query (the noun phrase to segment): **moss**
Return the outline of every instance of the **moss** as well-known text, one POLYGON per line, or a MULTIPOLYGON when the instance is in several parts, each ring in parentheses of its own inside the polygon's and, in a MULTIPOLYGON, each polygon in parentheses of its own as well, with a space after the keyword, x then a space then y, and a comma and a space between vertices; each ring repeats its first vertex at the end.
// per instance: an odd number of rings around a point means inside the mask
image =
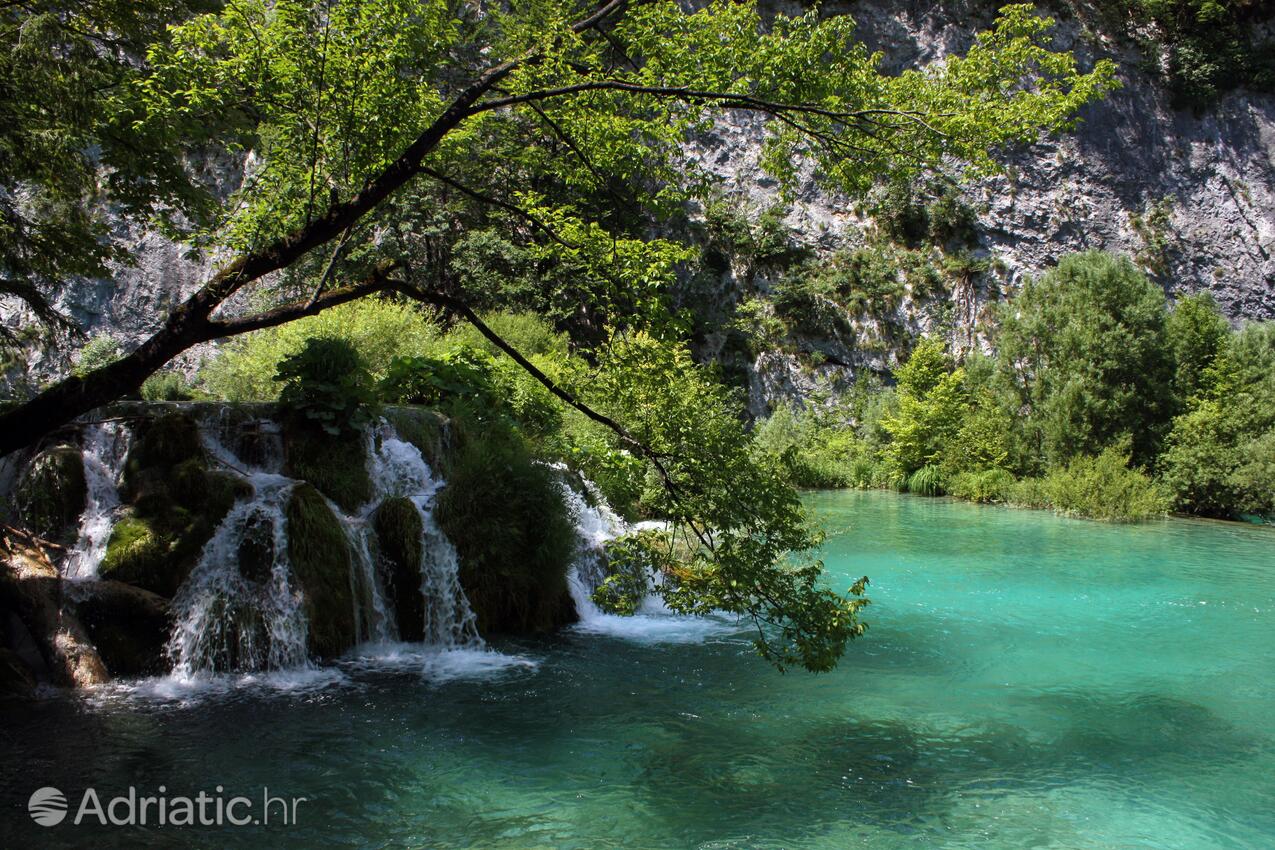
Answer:
POLYGON ((125 470, 127 483, 129 476, 142 469, 160 467, 173 467, 188 459, 203 457, 204 452, 196 422, 187 414, 180 412, 170 412, 156 418, 142 422, 136 429, 125 470))
POLYGON ((68 540, 74 535, 80 513, 84 510, 87 492, 81 452, 73 446, 58 446, 40 453, 32 462, 18 486, 16 495, 21 519, 27 529, 40 536, 55 540, 68 540))
POLYGON ((344 510, 352 512, 368 502, 373 496, 373 485, 368 471, 365 444, 362 435, 333 436, 319 429, 302 425, 294 425, 286 428, 285 439, 288 474, 311 484, 344 510))
POLYGON ((125 465, 125 494, 130 503, 129 514, 116 525, 101 567, 102 575, 166 596, 172 596, 191 571, 205 545, 236 501, 251 494, 251 485, 230 473, 209 471, 195 421, 181 412, 169 413, 140 425, 125 465))
POLYGON ((374 513, 373 524, 379 545, 380 555, 389 568, 387 575, 388 590, 393 600, 400 635, 406 640, 417 640, 424 634, 424 601, 420 591, 423 524, 418 510, 410 500, 401 496, 384 500, 374 513))
POLYGON ((470 428, 447 485, 440 493, 437 517, 441 526, 456 546, 461 560, 461 582, 477 615, 480 632, 530 633, 548 631, 575 619, 566 584, 566 571, 576 544, 575 531, 553 470, 535 463, 523 443, 513 434, 499 428, 480 432, 470 428))
POLYGON ((287 506, 288 534, 288 549, 293 574, 304 596, 304 604, 309 624, 309 649, 320 657, 334 657, 353 646, 356 639, 350 573, 350 553, 343 529, 318 490, 308 484, 300 484, 294 489, 287 506))

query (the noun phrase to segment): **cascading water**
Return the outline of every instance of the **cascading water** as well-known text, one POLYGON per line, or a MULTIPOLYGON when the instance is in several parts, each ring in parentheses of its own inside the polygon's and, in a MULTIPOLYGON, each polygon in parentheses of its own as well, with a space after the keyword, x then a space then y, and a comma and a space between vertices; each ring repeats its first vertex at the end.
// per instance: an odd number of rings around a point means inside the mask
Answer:
POLYGON ((297 481, 272 473, 255 470, 246 476, 254 491, 252 498, 236 503, 206 545, 194 570, 173 601, 174 629, 167 648, 176 678, 189 678, 197 673, 286 669, 307 664, 307 625, 300 592, 292 587, 286 533, 285 505, 297 481), (256 549, 256 558, 244 558, 247 545, 256 549))
MULTIPOLYGON (((560 479, 564 499, 575 523, 577 536, 577 551, 568 572, 568 587, 580 619, 577 629, 590 633, 607 635, 643 642, 695 642, 730 628, 714 619, 677 615, 667 609, 658 593, 648 595, 635 615, 625 616, 606 613, 593 601, 593 593, 607 576, 604 548, 609 541, 629 532, 664 527, 664 523, 645 523, 629 524, 614 512, 597 486, 586 478, 579 479, 584 492, 579 492, 570 485, 565 465, 555 463, 554 467, 564 473, 560 479)), ((661 576, 650 576, 654 584, 661 580, 661 576)))
POLYGON ((607 617, 593 600, 593 593, 606 577, 604 550, 605 544, 626 532, 627 525, 610 507, 596 485, 586 479, 580 479, 588 497, 571 487, 566 478, 566 466, 557 463, 554 467, 563 473, 560 484, 564 500, 576 526, 577 550, 568 572, 568 586, 578 615, 584 624, 607 617))
POLYGON ((119 483, 130 440, 129 432, 119 422, 102 422, 87 425, 83 433, 82 456, 87 495, 85 509, 81 516, 76 543, 69 551, 62 565, 62 572, 67 579, 95 579, 110 538, 116 514, 120 507, 119 483))
POLYGON ((376 496, 367 514, 386 497, 404 497, 414 505, 422 521, 420 588, 424 601, 424 643, 440 647, 481 647, 483 643, 477 632, 476 619, 459 581, 459 559, 456 550, 436 522, 433 509, 435 497, 445 482, 435 477, 418 449, 400 437, 389 424, 383 422, 377 430, 369 453, 371 473, 376 496))
MULTIPOLYGON (((280 474, 282 454, 274 449, 278 435, 262 422, 228 423, 224 416, 200 429, 207 451, 213 461, 251 484, 254 495, 235 504, 206 545, 197 564, 173 601, 175 626, 167 649, 177 678, 203 673, 279 670, 307 666, 307 624, 301 591, 294 586, 288 555, 286 506, 297 481, 280 474), (250 465, 228 447, 245 428, 255 434, 253 456, 262 466, 250 465)), ((424 635, 424 643, 438 649, 481 649, 484 645, 477 632, 476 619, 460 585, 458 555, 433 518, 433 500, 443 482, 435 478, 417 448, 401 439, 388 423, 382 423, 369 438, 367 458, 374 487, 374 497, 358 511, 349 515, 329 500, 328 505, 342 525, 351 553, 350 583, 357 637, 362 644, 390 645, 400 637, 378 567, 377 543, 371 520, 378 505, 388 496, 406 497, 418 509, 423 525, 420 590, 424 603, 424 635)))

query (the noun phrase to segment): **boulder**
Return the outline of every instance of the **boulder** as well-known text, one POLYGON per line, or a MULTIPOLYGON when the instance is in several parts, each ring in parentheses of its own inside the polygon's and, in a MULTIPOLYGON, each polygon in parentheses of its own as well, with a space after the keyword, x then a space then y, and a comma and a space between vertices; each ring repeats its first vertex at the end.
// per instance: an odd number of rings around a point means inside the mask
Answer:
POLYGON ((309 648, 317 657, 328 658, 338 656, 353 646, 357 640, 351 581, 351 554, 342 525, 317 489, 303 482, 293 490, 286 509, 289 558, 293 576, 304 597, 304 605, 309 625, 309 648))
POLYGON ((16 500, 21 520, 26 528, 37 535, 50 540, 69 540, 74 537, 80 515, 85 508, 87 493, 82 454, 79 448, 69 445, 60 445, 42 451, 33 459, 17 487, 16 500))
POLYGON ((384 500, 378 507, 373 517, 373 527, 377 537, 380 557, 386 567, 385 574, 386 589, 392 600, 400 636, 405 640, 420 640, 424 633, 424 601, 421 591, 422 519, 415 505, 407 498, 395 497, 384 500))

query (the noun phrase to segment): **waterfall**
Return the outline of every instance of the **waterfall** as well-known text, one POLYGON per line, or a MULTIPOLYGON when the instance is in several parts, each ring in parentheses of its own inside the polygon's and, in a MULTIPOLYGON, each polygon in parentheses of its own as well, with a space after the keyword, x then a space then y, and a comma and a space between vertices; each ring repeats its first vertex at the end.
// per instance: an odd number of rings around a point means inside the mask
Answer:
MULTIPOLYGON (((177 677, 189 677, 195 674, 283 669, 307 665, 307 626, 302 594, 292 580, 288 552, 286 507, 297 481, 280 474, 282 453, 273 449, 278 435, 262 422, 228 424, 224 416, 200 429, 209 456, 231 473, 240 476, 252 486, 253 495, 236 503, 204 548, 198 562, 173 601, 175 626, 167 648, 177 677), (260 466, 247 463, 229 447, 243 428, 268 438, 254 442, 253 458, 260 466)), ((482 648, 474 615, 460 585, 458 555, 432 515, 434 499, 443 482, 435 477, 419 451, 383 421, 368 438, 366 457, 375 492, 367 504, 349 514, 328 499, 327 504, 344 529, 351 557, 350 584, 358 642, 389 645, 399 638, 395 617, 386 595, 371 517, 385 497, 404 496, 415 506, 422 520, 420 585, 424 603, 425 627, 423 643, 439 649, 482 648)))
POLYGON ((401 438, 389 423, 383 421, 377 429, 369 454, 370 468, 376 496, 369 508, 369 514, 385 497, 404 497, 414 505, 422 521, 420 588, 424 602, 424 643, 441 647, 481 647, 483 643, 477 632, 476 619, 459 581, 459 559, 456 550, 438 525, 434 515, 434 499, 445 482, 435 476, 417 448, 401 438))
POLYGON ((300 592, 292 587, 288 555, 285 508, 296 481, 274 473, 255 471, 245 475, 254 488, 253 496, 236 503, 204 548, 199 561, 173 601, 174 628, 167 649, 177 678, 187 678, 198 672, 221 672, 283 669, 307 664, 307 625, 300 592), (269 559, 268 569, 245 571, 244 546, 259 547, 259 562, 269 559))
POLYGON ((129 432, 117 422, 90 423, 84 430, 82 452, 86 491, 86 506, 81 516, 76 543, 71 547, 62 566, 63 575, 69 579, 95 579, 110 538, 116 513, 120 507, 119 482, 130 441, 129 432))
MULTIPOLYGON (((639 607, 638 612, 628 616, 606 613, 593 601, 593 593, 607 576, 604 548, 608 542, 626 533, 651 529, 667 529, 666 522, 627 523, 613 511, 596 485, 583 477, 579 479, 584 492, 579 492, 570 485, 565 465, 554 464, 563 474, 559 480, 564 499, 576 525, 577 551, 568 573, 568 585, 580 622, 575 628, 583 632, 649 643, 673 643, 696 642, 731 629, 717 619, 673 614, 657 593, 649 594, 639 607)), ((649 580, 658 585, 662 577, 652 575, 649 580)))
MULTIPOLYGON (((609 506, 600 491, 593 482, 580 478, 586 493, 579 492, 568 484, 567 477, 564 473, 559 479, 564 500, 576 526, 577 544, 576 553, 568 572, 568 587, 580 619, 586 623, 596 621, 607 616, 593 600, 593 593, 606 577, 604 550, 606 543, 625 533, 628 526, 609 506)), ((565 465, 555 463, 554 468, 566 473, 565 465)))

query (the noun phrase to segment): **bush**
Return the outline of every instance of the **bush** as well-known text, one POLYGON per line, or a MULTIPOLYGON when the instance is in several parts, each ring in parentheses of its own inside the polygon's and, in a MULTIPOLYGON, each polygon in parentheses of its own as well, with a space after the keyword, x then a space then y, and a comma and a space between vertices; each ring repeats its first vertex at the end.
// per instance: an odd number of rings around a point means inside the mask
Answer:
POLYGON ((347 435, 370 423, 377 401, 371 378, 358 351, 348 340, 335 337, 317 337, 307 340, 303 348, 280 363, 275 379, 284 383, 279 396, 280 407, 287 417, 319 428, 333 436, 347 435))
POLYGON ((1008 470, 995 468, 974 472, 966 472, 958 473, 949 480, 948 491, 954 497, 968 501, 980 503, 1001 503, 1009 501, 1016 482, 1012 474, 1008 470))
POLYGON ((1078 457, 1065 467, 1051 471, 1045 480, 1044 487, 1053 508, 1062 513, 1107 521, 1130 522, 1163 515, 1168 512, 1171 501, 1165 490, 1141 471, 1129 468, 1127 453, 1113 446, 1095 457, 1078 457))
POLYGON ((913 472, 907 479, 906 486, 907 492, 924 496, 941 496, 945 491, 943 476, 939 468, 934 465, 926 465, 913 472))
POLYGON ((147 401, 188 401, 196 397, 181 372, 166 370, 153 374, 144 381, 141 388, 141 397, 147 401))
POLYGON ((88 340, 77 356, 75 366, 72 371, 74 375, 83 376, 121 358, 123 354, 121 345, 116 338, 108 334, 96 335, 88 340))
POLYGON ((282 361, 301 351, 309 339, 317 337, 342 339, 357 351, 366 368, 376 380, 382 378, 394 358, 430 349, 440 335, 434 318, 413 306, 376 298, 366 298, 323 311, 317 315, 242 336, 227 343, 202 369, 199 377, 203 387, 212 397, 234 401, 272 401, 278 398, 280 387, 274 378, 282 361))
POLYGON ((438 497, 437 517, 441 527, 455 544, 460 557, 462 584, 477 616, 480 632, 544 632, 571 620, 574 616, 566 585, 566 572, 576 546, 576 532, 563 498, 556 471, 536 461, 516 433, 497 424, 460 423, 461 445, 447 484, 438 497))

